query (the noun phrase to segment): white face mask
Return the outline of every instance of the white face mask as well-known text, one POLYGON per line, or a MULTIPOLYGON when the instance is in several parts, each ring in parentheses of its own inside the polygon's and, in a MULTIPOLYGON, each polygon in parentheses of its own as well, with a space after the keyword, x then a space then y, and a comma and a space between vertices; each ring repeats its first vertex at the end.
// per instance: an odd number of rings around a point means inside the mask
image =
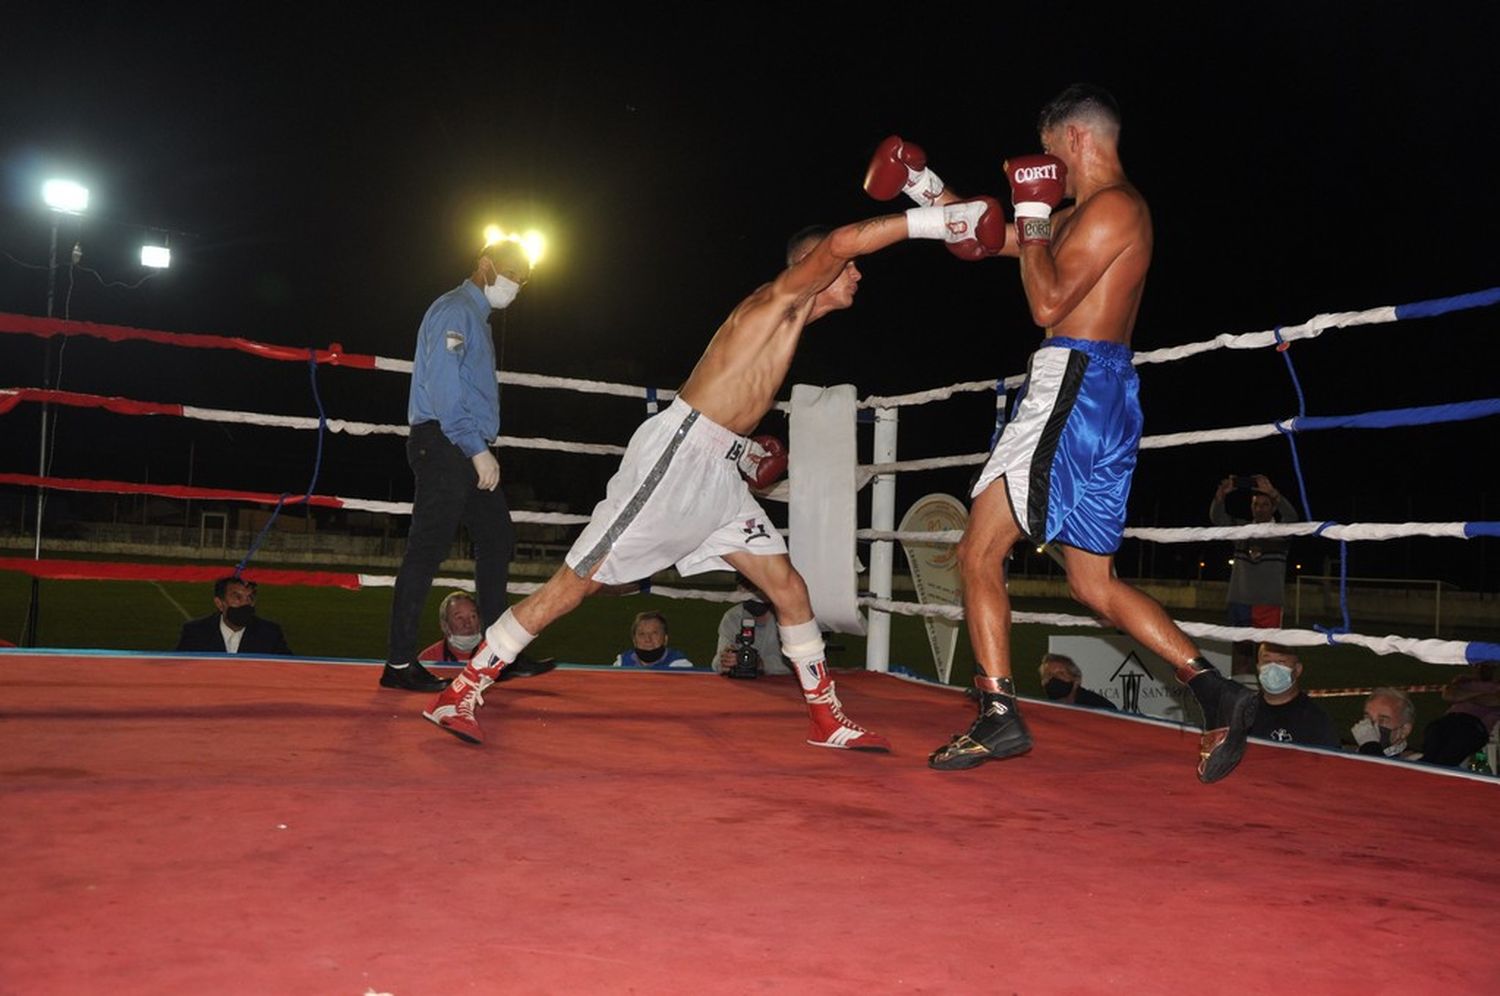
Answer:
POLYGON ((520 289, 520 285, 502 275, 497 274, 495 282, 486 286, 484 290, 485 296, 493 309, 501 310, 509 306, 515 299, 520 289))
POLYGON ((447 637, 447 641, 454 650, 463 653, 468 653, 474 650, 483 638, 483 633, 476 633, 467 635, 451 634, 447 637))
POLYGON ((1293 683, 1293 672, 1291 668, 1281 663, 1271 663, 1259 669, 1259 681, 1263 690, 1271 694, 1280 694, 1290 689, 1293 683))

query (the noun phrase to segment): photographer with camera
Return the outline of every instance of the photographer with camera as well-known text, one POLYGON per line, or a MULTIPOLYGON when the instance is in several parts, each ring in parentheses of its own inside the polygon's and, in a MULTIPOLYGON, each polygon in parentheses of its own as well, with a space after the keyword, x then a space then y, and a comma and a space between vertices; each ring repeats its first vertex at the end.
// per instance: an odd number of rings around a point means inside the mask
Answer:
MULTIPOLYGON (((1227 624, 1234 627, 1281 628, 1286 566, 1290 541, 1279 538, 1252 538, 1235 541, 1227 600, 1227 624)), ((1209 511, 1211 524, 1222 527, 1279 522, 1301 521, 1297 511, 1263 474, 1227 476, 1219 485, 1209 511)), ((1257 670, 1255 641, 1236 641, 1233 648, 1232 674, 1247 684, 1253 683, 1257 670)))
POLYGON ((790 670, 782 655, 776 619, 772 606, 764 594, 754 589, 742 580, 740 587, 750 595, 747 600, 730 608, 720 620, 715 658, 721 675, 738 678, 754 678, 761 674, 789 674, 790 670))

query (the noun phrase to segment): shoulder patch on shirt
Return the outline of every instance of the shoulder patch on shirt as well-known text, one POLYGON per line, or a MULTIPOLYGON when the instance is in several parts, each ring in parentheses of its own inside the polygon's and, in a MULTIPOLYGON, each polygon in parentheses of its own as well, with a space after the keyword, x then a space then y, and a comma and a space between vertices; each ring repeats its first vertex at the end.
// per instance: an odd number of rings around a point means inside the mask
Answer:
POLYGON ((451 329, 445 332, 445 347, 448 352, 458 352, 464 349, 465 341, 465 336, 462 331, 451 329))

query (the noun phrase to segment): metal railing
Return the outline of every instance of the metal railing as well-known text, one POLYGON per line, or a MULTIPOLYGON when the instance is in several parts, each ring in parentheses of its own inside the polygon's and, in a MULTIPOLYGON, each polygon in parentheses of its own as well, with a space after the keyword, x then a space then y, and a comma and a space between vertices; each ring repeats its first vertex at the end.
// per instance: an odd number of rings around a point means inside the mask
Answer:
MULTIPOLYGON (((1372 596, 1384 599, 1402 598, 1406 607, 1419 608, 1418 599, 1424 597, 1428 588, 1432 588, 1432 632, 1434 636, 1440 635, 1442 619, 1442 594, 1444 586, 1456 590, 1456 586, 1437 579, 1347 577, 1342 579, 1345 584, 1351 612, 1372 608, 1366 604, 1372 596), (1367 586, 1360 590, 1347 589, 1349 585, 1367 586), (1370 592, 1370 586, 1386 589, 1378 592, 1370 592)), ((1331 594, 1334 612, 1338 607, 1338 592, 1341 580, 1338 576, 1298 574, 1294 581, 1294 623, 1300 624, 1302 617, 1304 581, 1309 591, 1318 590, 1320 610, 1327 610, 1331 594)), ((1386 603, 1376 615, 1390 615, 1391 605, 1386 603)))

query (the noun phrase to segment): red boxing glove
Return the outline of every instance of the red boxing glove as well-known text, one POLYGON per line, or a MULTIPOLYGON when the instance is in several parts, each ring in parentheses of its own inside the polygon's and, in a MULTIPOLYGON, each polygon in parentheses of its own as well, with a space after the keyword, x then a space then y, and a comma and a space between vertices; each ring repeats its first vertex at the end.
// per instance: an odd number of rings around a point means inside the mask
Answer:
POLYGON ((972 261, 999 254, 1003 250, 1006 240, 1006 225, 1003 211, 997 199, 987 196, 981 196, 971 201, 958 202, 954 207, 969 205, 981 206, 976 219, 972 221, 970 238, 948 243, 950 252, 962 259, 972 261))
POLYGON ((760 435, 750 438, 749 443, 738 462, 738 468, 754 490, 764 490, 777 482, 787 471, 788 455, 785 445, 779 438, 769 435, 760 435))
POLYGON ((882 142, 869 163, 863 189, 877 200, 890 200, 903 191, 918 204, 926 206, 934 204, 945 188, 938 175, 926 168, 926 154, 919 146, 907 142, 893 134, 882 142))
POLYGON ((983 196, 971 200, 956 202, 941 206, 911 209, 906 212, 909 238, 943 239, 952 253, 962 259, 973 261, 998 254, 1005 247, 1006 235, 1004 215, 999 202, 994 197, 983 196))
POLYGON ((1051 239, 1050 213, 1063 200, 1067 175, 1066 165, 1059 159, 1050 155, 1038 154, 1019 157, 1005 162, 1004 167, 1011 188, 1015 217, 1016 238, 1019 245, 1048 244, 1051 239))

